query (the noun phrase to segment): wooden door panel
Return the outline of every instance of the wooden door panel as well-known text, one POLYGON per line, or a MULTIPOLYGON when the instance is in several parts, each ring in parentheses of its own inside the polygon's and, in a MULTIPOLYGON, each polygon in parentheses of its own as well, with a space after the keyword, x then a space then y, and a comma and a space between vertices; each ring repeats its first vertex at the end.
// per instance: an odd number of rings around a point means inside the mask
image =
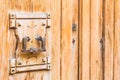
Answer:
MULTIPOLYGON (((3 27, 0 27, 2 32, 1 38, 1 43, 4 43, 1 45, 1 48, 3 48, 0 54, 1 55, 0 60, 3 61, 4 59, 5 63, 1 62, 0 65, 1 65, 0 68, 1 69, 0 76, 3 80, 36 80, 59 80, 60 78, 60 1, 58 0, 36 0, 38 1, 34 0, 7 0, 5 1, 0 1, 1 7, 0 5, 1 9, 0 9, 3 13, 0 14, 2 18, 3 17, 5 18, 1 19, 1 25, 3 25, 3 27), (47 46, 50 47, 50 48, 48 52, 52 58, 51 59, 52 63, 51 63, 53 66, 51 71, 38 71, 30 72, 20 73, 13 75, 8 76, 9 72, 8 65, 10 64, 8 63, 10 58, 15 57, 14 54, 16 40, 15 38, 15 34, 14 30, 9 30, 8 25, 9 19, 9 14, 11 11, 20 12, 49 12, 53 15, 51 15, 52 21, 52 29, 49 29, 48 32, 48 38, 50 45, 47 46), (5 35, 3 40, 3 36, 2 35, 5 35), (7 54, 2 54, 5 53, 7 54), (4 30, 3 28, 4 26, 4 30), (5 69, 4 67, 5 65, 5 69)), ((36 62, 36 59, 34 58, 30 58, 28 62, 30 61, 30 63, 36 62)), ((34 34, 36 31, 32 33, 34 34)), ((19 33, 20 35, 22 34, 20 33, 19 33)), ((38 21, 37 23, 39 23, 38 21)), ((26 31, 25 33, 27 33, 26 31)))
MULTIPOLYGON (((0 78, 3 80, 78 80, 78 0, 73 1, 71 0, 0 0, 0 12, 1 10, 0 17, 0 49, 1 47, 0 54, 0 78), (41 12, 45 13, 49 12, 51 15, 51 26, 47 31, 47 37, 46 48, 48 49, 46 53, 41 55, 42 54, 29 55, 29 58, 26 59, 26 55, 21 53, 23 36, 27 36, 25 35, 31 36, 33 41, 28 42, 27 46, 33 44, 32 46, 36 48, 38 48, 38 46, 36 40, 33 40, 36 33, 38 33, 42 35, 43 30, 35 29, 29 29, 26 27, 22 27, 15 30, 13 29, 9 29, 9 14, 11 13, 14 12, 18 14, 23 13, 37 13, 41 12), (9 63, 10 65, 9 59, 18 58, 18 64, 20 60, 20 64, 25 65, 40 63, 41 63, 41 58, 42 58, 48 55, 51 57, 51 66, 52 66, 50 71, 44 71, 46 70, 38 71, 40 70, 35 71, 16 73, 14 75, 10 75, 9 72, 10 68, 9 67, 9 63), (18 42, 16 38, 16 33, 20 39, 19 44, 20 44, 18 47, 17 56, 15 56, 16 44, 18 42)), ((34 24, 38 24, 36 26, 40 25, 39 19, 38 21, 25 20, 23 21, 21 20, 16 21, 22 25, 20 26, 34 26, 34 24)), ((27 47, 28 50, 31 47, 27 47)))
POLYGON ((62 25, 61 32, 62 30, 61 35, 61 80, 78 80, 78 0, 62 0, 62 25))

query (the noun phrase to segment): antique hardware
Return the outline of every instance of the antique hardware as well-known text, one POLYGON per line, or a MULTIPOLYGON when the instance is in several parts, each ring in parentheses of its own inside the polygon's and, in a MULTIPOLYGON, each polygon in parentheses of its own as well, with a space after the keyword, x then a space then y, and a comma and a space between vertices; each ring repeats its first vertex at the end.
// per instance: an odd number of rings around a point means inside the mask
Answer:
POLYGON ((13 29, 15 33, 16 41, 15 49, 14 53, 14 58, 10 59, 10 67, 9 65, 10 70, 10 74, 20 73, 23 72, 32 71, 41 70, 45 70, 49 71, 51 69, 51 65, 49 56, 50 46, 50 39, 49 41, 50 36, 48 34, 50 30, 51 24, 51 18, 50 13, 18 13, 12 12, 14 13, 10 13, 9 18, 9 29, 13 29), (31 59, 33 60, 28 60, 31 59))
POLYGON ((24 52, 31 52, 29 53, 38 52, 42 52, 46 51, 46 45, 45 47, 46 43, 45 45, 46 41, 45 43, 46 39, 46 29, 49 28, 50 28, 51 24, 50 13, 21 13, 19 14, 11 13, 9 17, 9 21, 10 19, 9 24, 9 28, 12 29, 17 29, 17 28, 22 26, 23 27, 26 27, 27 26, 27 27, 32 29, 34 27, 27 25, 25 26, 24 25, 23 23, 25 23, 25 22, 20 22, 23 21, 23 20, 27 22, 27 20, 30 21, 34 21, 34 24, 36 19, 37 22, 37 20, 41 21, 41 25, 37 26, 35 25, 35 27, 39 27, 44 26, 44 31, 43 29, 44 32, 43 33, 45 34, 34 36, 37 42, 38 40, 39 44, 39 47, 38 48, 34 48, 32 45, 28 50, 27 48, 27 44, 30 40, 30 37, 25 35, 24 37, 23 35, 22 42, 22 47, 21 51, 24 52), (23 26, 21 25, 23 24, 23 26))
POLYGON ((37 52, 41 52, 46 51, 45 46, 45 39, 40 36, 36 36, 36 38, 35 38, 39 43, 40 44, 41 42, 41 48, 37 48, 39 49, 31 47, 30 49, 26 50, 27 44, 27 42, 31 41, 29 40, 31 39, 27 36, 23 38, 22 43, 22 50, 20 51, 25 52, 31 52, 29 53, 37 52))
POLYGON ((26 49, 27 46, 26 45, 28 41, 29 43, 30 39, 28 36, 25 36, 22 41, 22 50, 23 52, 27 50, 26 49))
POLYGON ((50 59, 51 58, 47 57, 41 60, 44 60, 40 63, 42 64, 37 64, 27 65, 23 65, 21 64, 17 65, 18 63, 17 59, 13 58, 14 59, 10 59, 10 74, 20 73, 25 72, 27 72, 39 70, 50 70, 51 68, 50 59))

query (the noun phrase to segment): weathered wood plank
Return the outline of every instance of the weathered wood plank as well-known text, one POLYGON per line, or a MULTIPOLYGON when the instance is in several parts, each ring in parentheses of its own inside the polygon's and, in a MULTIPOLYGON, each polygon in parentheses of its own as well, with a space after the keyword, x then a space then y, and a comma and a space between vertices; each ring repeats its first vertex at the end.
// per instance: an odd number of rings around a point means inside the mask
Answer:
POLYGON ((8 47, 9 41, 9 40, 8 36, 9 38, 8 33, 8 1, 6 0, 2 1, 4 0, 0 1, 0 12, 1 10, 0 16, 1 20, 0 18, 0 48, 1 46, 0 51, 0 78, 3 80, 8 80, 8 75, 9 71, 8 66, 9 62, 8 64, 9 60, 8 62, 9 56, 9 49, 8 51, 9 45, 8 47))
POLYGON ((78 30, 79 28, 78 33, 78 38, 79 36, 78 44, 79 48, 78 46, 79 51, 77 52, 79 52, 78 55, 79 53, 78 58, 79 62, 78 60, 79 65, 78 63, 79 72, 78 75, 79 76, 79 80, 82 80, 82 0, 79 0, 78 3, 78 24, 79 24, 78 28, 79 26, 78 30))
MULTIPOLYGON (((52 1, 54 0, 49 1, 43 0, 25 0, 9 0, 11 1, 5 0, 7 1, 3 0, 5 1, 0 1, 0 10, 4 13, 0 13, 1 17, 1 34, 0 36, 1 40, 1 44, 0 46, 2 50, 1 49, 0 55, 0 59, 2 62, 0 64, 0 71, 1 69, 0 76, 1 78, 6 80, 7 79, 8 79, 8 63, 8 59, 12 57, 14 54, 14 47, 16 40, 15 42, 14 32, 13 30, 9 31, 8 28, 8 15, 9 11, 18 11, 23 12, 21 11, 30 12, 47 12, 51 12, 52 14, 53 23, 52 26, 52 34, 53 39, 51 40, 53 44, 51 44, 52 46, 52 64, 54 66, 52 71, 52 75, 51 79, 54 80, 59 80, 60 78, 60 5, 60 0, 52 1), (57 48, 56 46, 57 44, 57 48), (57 54, 56 52, 57 50, 57 54), (6 71, 7 73, 5 73, 6 71), (57 16, 54 16, 55 15, 57 16)), ((36 74, 35 74, 32 72, 25 73, 19 74, 14 75, 16 76, 10 76, 10 80, 20 80, 18 79, 26 80, 24 79, 29 80, 31 79, 38 80, 38 75, 40 80, 41 75, 40 77, 40 72, 35 71, 36 74)), ((46 75, 42 77, 43 79, 47 79, 49 78, 44 78, 46 76, 46 75)))
POLYGON ((78 33, 78 2, 77 0, 71 1, 73 0, 62 0, 62 27, 61 31, 62 35, 61 34, 62 38, 61 40, 62 42, 62 48, 61 53, 62 51, 61 60, 61 80, 77 80, 78 78, 78 65, 77 67, 78 63, 78 39, 77 41, 78 37, 77 35, 78 33), (73 31, 72 33, 72 25, 76 26, 77 27, 76 31, 73 31))
MULTIPOLYGON (((16 12, 17 11, 23 12, 22 11, 28 12, 32 12, 32 4, 31 0, 13 0, 9 1, 9 3, 8 9, 9 9, 8 15, 9 13, 9 12, 14 11, 16 12)), ((13 75, 10 75, 9 80, 22 80, 20 79, 24 80, 27 79, 25 80, 29 80, 31 77, 31 76, 30 72, 26 72, 26 73, 17 74, 13 75)), ((14 48, 15 48, 16 42, 15 34, 14 30, 8 30, 10 34, 10 36, 11 36, 13 37, 9 37, 10 40, 12 44, 8 44, 10 45, 9 48, 9 49, 14 48)), ((14 55, 10 56, 10 58, 16 57, 15 56, 14 52, 15 50, 16 49, 12 50, 10 54, 12 54, 14 55)), ((24 62, 25 64, 25 59, 24 62)))
POLYGON ((79 77, 78 72, 78 29, 79 31, 78 24, 78 0, 73 0, 72 3, 73 8, 72 9, 72 52, 71 65, 72 63, 71 67, 72 65, 71 71, 72 69, 71 73, 72 71, 71 76, 72 74, 72 80, 78 80, 78 75, 79 77))
POLYGON ((114 28, 114 0, 105 0, 105 73, 104 77, 105 75, 105 80, 113 80, 113 43, 114 39, 113 41, 114 36, 113 32, 114 28))
MULTIPOLYGON (((61 0, 36 0, 38 1, 34 0, 33 1, 33 11, 36 12, 42 11, 43 12, 50 12, 52 20, 52 25, 50 30, 49 31, 51 30, 51 33, 48 35, 51 35, 51 38, 49 39, 51 42, 51 51, 50 49, 51 53, 50 54, 51 58, 51 62, 52 68, 50 74, 49 74, 51 77, 50 76, 48 80, 60 80, 60 14, 61 16, 60 11, 61 4, 60 6, 60 4, 61 0)), ((46 77, 48 76, 47 74, 46 77)), ((48 79, 43 79, 46 80, 48 79)))
POLYGON ((101 50, 101 45, 103 44, 100 44, 100 41, 102 38, 101 32, 102 34, 101 30, 102 32, 101 28, 102 24, 101 23, 102 12, 101 8, 102 8, 101 4, 101 0, 91 0, 91 56, 90 54, 91 58, 91 80, 102 80, 102 54, 100 50, 101 50))
POLYGON ((61 51, 62 55, 61 53, 61 80, 75 80, 71 77, 73 77, 71 73, 71 72, 75 69, 71 70, 72 69, 72 65, 74 64, 71 63, 72 57, 72 8, 71 10, 72 6, 72 0, 62 0, 62 27, 61 31, 62 29, 61 35, 62 33, 61 37, 62 35, 61 44, 62 50, 61 51))
POLYGON ((90 80, 90 0, 83 0, 81 1, 80 2, 81 6, 80 10, 81 8, 81 14, 80 12, 81 16, 80 14, 81 19, 79 20, 81 20, 80 23, 81 27, 79 28, 81 29, 79 35, 80 33, 81 38, 80 36, 81 40, 80 45, 79 43, 81 50, 80 48, 81 52, 80 50, 80 56, 78 57, 82 58, 80 60, 81 64, 79 65, 81 69, 80 68, 81 72, 81 76, 80 80, 90 80))
POLYGON ((120 0, 115 0, 115 21, 114 25, 115 23, 114 30, 115 30, 114 33, 115 37, 114 35, 114 80, 119 80, 120 78, 120 3, 119 5, 120 1, 120 0))
MULTIPOLYGON (((34 0, 33 1, 33 11, 36 12, 42 11, 43 12, 50 12, 51 16, 52 23, 51 28, 49 31, 51 30, 51 33, 48 34, 52 36, 51 37, 49 40, 51 41, 51 47, 50 45, 51 49, 48 53, 50 54, 51 58, 51 62, 52 68, 49 74, 51 77, 50 76, 48 80, 60 80, 60 53, 61 55, 60 51, 61 53, 60 49, 61 51, 60 46, 60 29, 61 31, 60 26, 60 19, 61 11, 60 13, 61 9, 60 11, 61 5, 61 0, 36 0, 38 1, 34 0)), ((47 74, 46 72, 46 76, 47 78, 47 74)))

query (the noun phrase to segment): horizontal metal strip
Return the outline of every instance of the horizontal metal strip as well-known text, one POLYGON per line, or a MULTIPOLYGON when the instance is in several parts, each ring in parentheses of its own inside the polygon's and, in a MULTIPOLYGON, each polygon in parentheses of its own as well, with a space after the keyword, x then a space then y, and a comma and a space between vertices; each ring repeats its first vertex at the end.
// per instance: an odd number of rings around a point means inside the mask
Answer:
POLYGON ((11 68, 11 72, 10 73, 12 74, 26 72, 34 71, 45 70, 50 70, 51 66, 50 64, 46 64, 44 65, 40 65, 28 66, 21 67, 11 68))
POLYGON ((16 19, 21 20, 32 19, 51 19, 49 18, 9 18, 12 19, 16 19))

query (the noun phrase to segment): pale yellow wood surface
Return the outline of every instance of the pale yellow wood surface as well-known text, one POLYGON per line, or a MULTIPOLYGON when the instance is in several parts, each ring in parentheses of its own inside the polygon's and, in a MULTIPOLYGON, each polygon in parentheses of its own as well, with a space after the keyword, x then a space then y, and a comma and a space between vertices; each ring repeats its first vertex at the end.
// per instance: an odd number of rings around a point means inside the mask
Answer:
POLYGON ((0 22, 0 78, 4 80, 6 79, 7 80, 8 78, 8 62, 9 54, 7 54, 9 51, 5 49, 8 48, 8 42, 9 44, 8 35, 8 30, 7 32, 8 28, 9 27, 5 27, 9 24, 6 22, 8 22, 7 18, 8 19, 7 15, 8 17, 7 10, 8 10, 6 4, 7 6, 8 2, 6 2, 2 0, 0 2, 1 6, 0 4, 0 12, 3 12, 1 13, 0 14, 0 19, 1 17, 0 22))
POLYGON ((91 32, 91 56, 90 54, 91 58, 90 57, 91 61, 91 65, 90 63, 91 67, 90 66, 91 70, 90 71, 91 75, 90 73, 91 79, 92 80, 102 80, 102 64, 103 66, 102 59, 102 54, 100 41, 102 38, 101 32, 102 34, 101 29, 102 23, 101 25, 102 9, 101 11, 102 8, 101 3, 102 5, 101 0, 91 0, 91 28, 90 26, 91 32))
MULTIPOLYGON (((0 80, 119 80, 120 78, 120 51, 119 47, 120 43, 120 28, 119 30, 120 22, 120 0, 0 0, 0 80), (48 52, 51 58, 51 64, 52 66, 50 71, 39 71, 20 73, 13 75, 9 75, 9 59, 15 57, 14 55, 15 47, 16 43, 15 32, 14 30, 9 30, 9 13, 12 12, 18 12, 16 13, 23 12, 50 12, 52 21, 51 24, 51 28, 48 29, 47 39, 47 49, 48 47, 47 54, 48 52), (72 31, 72 27, 76 24, 76 31, 72 31)), ((22 59, 24 64, 28 64, 35 63, 42 57, 40 55, 36 56, 40 58, 33 57, 35 58, 30 58, 27 63, 25 59, 16 55, 21 59, 22 59)), ((33 35, 40 31, 37 29, 32 33, 31 31, 30 35, 33 35)), ((39 20, 35 23, 39 25, 39 20)), ((19 36, 23 33, 19 31, 19 36)), ((31 24, 29 25, 33 25, 34 24, 30 22, 31 24)), ((24 34, 27 34, 27 30, 26 32, 24 34)), ((21 22, 25 23, 25 21, 21 22)), ((28 25, 30 23, 25 24, 28 25)))
POLYGON ((81 0, 79 1, 78 2, 78 6, 79 4, 78 9, 78 20, 79 26, 78 24, 79 29, 78 27, 79 30, 78 33, 79 31, 78 35, 79 33, 78 38, 79 36, 78 41, 78 50, 79 48, 78 52, 79 56, 78 54, 78 64, 79 62, 78 67, 79 71, 78 69, 79 73, 78 75, 79 77, 78 76, 79 80, 82 80, 82 16, 81 18, 82 14, 82 0, 81 0))
POLYGON ((113 49, 114 35, 114 30, 113 32, 114 28, 114 0, 106 0, 105 3, 105 74, 104 72, 105 76, 104 74, 105 80, 113 80, 113 49))
MULTIPOLYGON (((1 35, 0 33, 1 42, 0 47, 1 45, 0 60, 1 60, 0 65, 0 78, 3 80, 57 80, 55 79, 60 80, 60 5, 60 0, 48 0, 50 1, 44 0, 11 0, 1 0, 0 3, 1 4, 0 7, 1 12, 3 12, 4 13, 0 13, 1 19, 1 25, 0 29, 1 35), (52 58, 52 64, 53 66, 51 71, 49 72, 39 71, 33 72, 29 72, 17 74, 9 76, 9 71, 8 66, 9 66, 8 62, 10 57, 11 59, 14 54, 15 42, 16 42, 14 34, 14 30, 9 30, 8 27, 8 15, 10 11, 21 12, 50 12, 52 15, 52 23, 51 30, 49 30, 49 36, 51 36, 49 40, 51 42, 49 47, 51 47, 51 49, 49 49, 50 54, 52 58)), ((33 60, 33 63, 35 59, 30 59, 33 60)))
POLYGON ((79 49, 80 54, 79 52, 80 56, 78 57, 82 59, 79 59, 80 64, 79 65, 80 74, 79 72, 80 76, 80 80, 90 80, 90 0, 81 0, 80 2, 81 6, 79 5, 80 6, 79 11, 80 9, 80 16, 78 17, 82 17, 79 19, 82 21, 79 21, 80 29, 79 28, 80 32, 79 30, 80 36, 80 40, 78 41, 81 41, 79 45, 80 45, 80 51, 79 49))
POLYGON ((61 45, 62 48, 61 49, 61 80, 78 80, 78 1, 76 0, 63 0, 62 3, 62 23, 61 36, 62 40, 61 38, 62 43, 61 41, 62 44, 61 45), (76 25, 76 31, 72 31, 72 26, 75 25, 76 25))
MULTIPOLYGON (((34 0, 33 1, 33 11, 36 12, 42 11, 43 12, 50 12, 51 14, 52 24, 51 29, 51 33, 49 33, 47 34, 52 36, 51 37, 49 40, 51 41, 51 51, 50 49, 51 55, 50 53, 51 58, 51 62, 52 68, 49 75, 52 76, 47 80, 60 80, 60 53, 61 55, 60 50, 61 50, 60 47, 60 26, 61 28, 60 23, 60 17, 61 13, 60 12, 61 4, 61 0, 36 0, 38 1, 34 0)), ((47 76, 48 75, 44 76, 47 77, 47 76)))
POLYGON ((114 36, 115 34, 114 39, 114 80, 119 80, 120 78, 120 3, 119 5, 120 1, 120 0, 115 0, 115 21, 114 25, 115 23, 114 30, 114 36))
POLYGON ((76 31, 72 31, 72 52, 71 63, 72 69, 71 67, 72 71, 71 70, 72 74, 71 73, 72 76, 70 80, 78 80, 79 75, 78 72, 78 64, 79 66, 78 61, 79 58, 78 53, 78 49, 79 51, 78 46, 78 40, 79 42, 78 37, 78 29, 79 31, 78 22, 78 8, 79 4, 78 6, 78 0, 73 0, 72 3, 72 7, 73 5, 72 10, 72 27, 75 26, 76 26, 76 31))
POLYGON ((77 0, 62 0, 62 21, 61 36, 61 45, 62 43, 61 48, 62 46, 61 51, 61 80, 77 80, 78 78, 78 47, 77 43, 78 45, 78 39, 77 41, 78 37, 78 12, 77 14, 78 10, 76 9, 78 9, 77 5, 78 6, 77 2, 78 4, 77 0), (76 24, 77 30, 72 32, 72 25, 75 24, 76 24))

